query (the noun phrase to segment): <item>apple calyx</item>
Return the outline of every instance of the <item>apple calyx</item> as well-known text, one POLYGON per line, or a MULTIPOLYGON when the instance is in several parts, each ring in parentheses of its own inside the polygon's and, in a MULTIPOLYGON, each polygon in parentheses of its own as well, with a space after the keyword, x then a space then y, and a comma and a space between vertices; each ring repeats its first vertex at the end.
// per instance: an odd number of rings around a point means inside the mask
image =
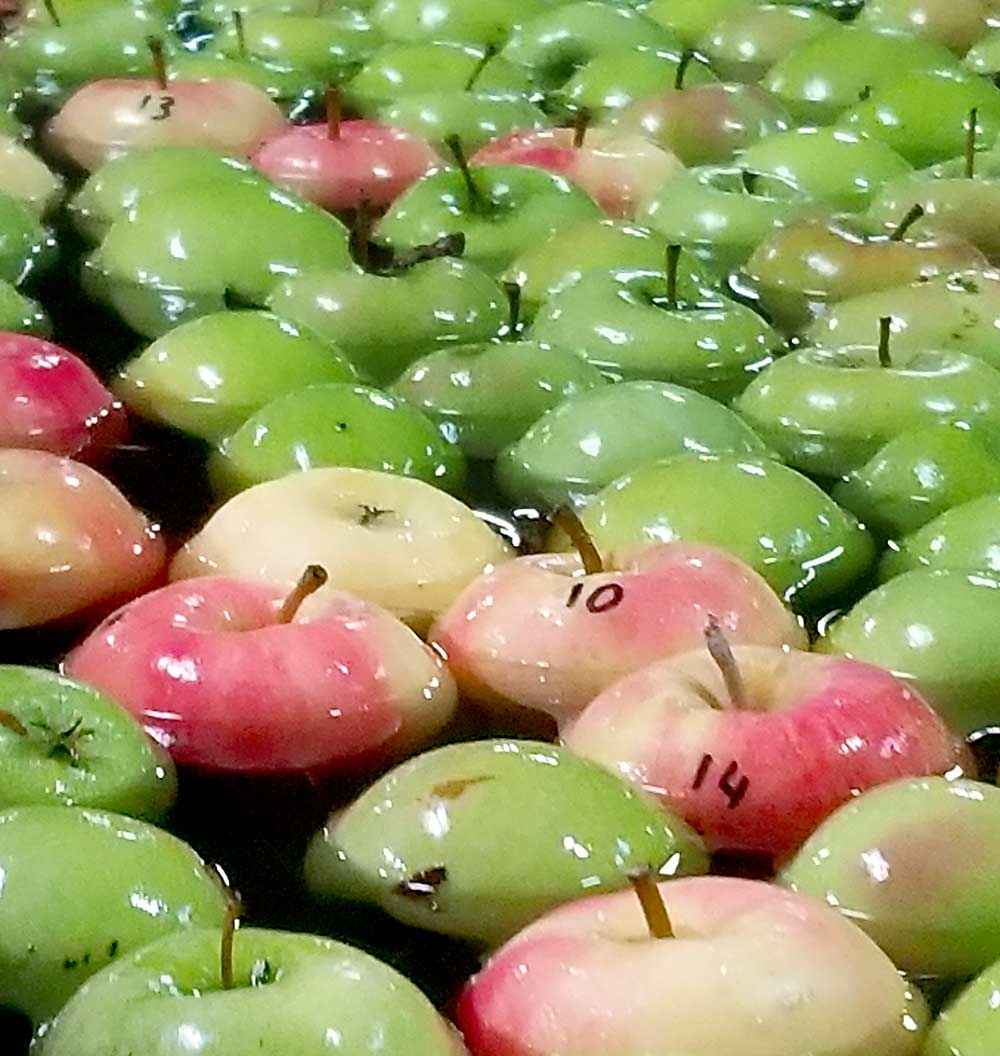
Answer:
POLYGON ((738 710, 752 710, 743 678, 729 642, 718 620, 714 615, 710 615, 704 631, 706 646, 712 659, 721 673, 729 700, 729 707, 738 710))
POLYGON ((877 352, 879 365, 882 368, 890 368, 892 364, 890 348, 892 317, 886 316, 879 319, 879 339, 877 352))
POLYGON ((45 9, 55 27, 60 28, 62 27, 62 23, 54 4, 53 0, 43 0, 45 9))
POLYGON ((479 60, 468 77, 464 86, 464 91, 471 91, 480 77, 489 61, 497 54, 498 49, 495 44, 491 44, 486 47, 483 55, 479 60))
POLYGON ((152 62, 154 78, 160 91, 166 91, 168 84, 164 49, 162 40, 158 37, 151 36, 146 39, 152 62))
POLYGON ((965 177, 972 180, 975 173, 975 161, 976 139, 978 131, 978 107, 974 107, 969 110, 966 128, 965 155, 965 177))
POLYGON ((552 514, 551 521, 554 526, 564 532, 578 553, 586 575, 606 571, 603 559, 589 532, 575 512, 566 507, 561 507, 552 514))
POLYGON ((576 112, 573 124, 574 135, 572 144, 574 149, 579 149, 583 147, 592 118, 590 111, 586 108, 582 108, 576 112))
POLYGON ((685 86, 685 79, 687 71, 691 63, 696 58, 696 51, 687 48, 682 54, 676 66, 673 84, 673 90, 683 90, 685 86))
POLYGON ((318 590, 328 581, 328 575, 325 569, 317 564, 310 564, 305 569, 296 585, 284 601, 278 615, 277 620, 278 624, 288 624, 292 622, 305 599, 318 590))
POLYGON ((668 913, 657 884, 654 871, 648 868, 628 874, 629 882, 639 901, 651 937, 655 939, 669 939, 675 936, 668 913))
POLYGON ((325 111, 327 127, 327 140, 335 141, 341 139, 342 105, 341 93, 338 88, 330 86, 325 90, 325 111))
MULTIPOLYGON (((57 732, 47 754, 50 759, 62 759, 74 767, 79 767, 80 761, 77 742, 80 736, 92 735, 93 730, 82 730, 83 717, 79 716, 65 730, 57 732)), ((47 732, 51 732, 50 728, 46 727, 47 732)))
POLYGON ((367 527, 375 523, 382 517, 394 513, 392 509, 384 509, 366 504, 360 504, 361 513, 358 524, 362 527, 367 527))
POLYGON ((17 717, 10 712, 4 709, 0 709, 0 725, 10 731, 20 736, 24 737, 28 736, 28 729, 17 717))
POLYGON ((925 210, 921 204, 915 203, 907 212, 896 227, 889 236, 889 241, 894 242, 902 241, 914 223, 924 216, 925 210))
POLYGON ((465 153, 458 135, 449 135, 444 141, 449 150, 461 175, 466 188, 468 202, 470 213, 484 214, 489 212, 488 204, 483 195, 473 176, 465 153))
POLYGON ((237 49, 239 57, 244 60, 248 58, 248 54, 243 15, 239 10, 233 10, 232 15, 233 25, 237 43, 237 49))

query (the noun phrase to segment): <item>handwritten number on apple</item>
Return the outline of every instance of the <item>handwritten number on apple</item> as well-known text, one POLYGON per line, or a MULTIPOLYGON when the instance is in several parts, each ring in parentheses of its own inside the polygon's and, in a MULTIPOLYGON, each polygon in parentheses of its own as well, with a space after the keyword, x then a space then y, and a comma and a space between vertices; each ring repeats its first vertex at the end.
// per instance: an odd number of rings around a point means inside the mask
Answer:
MULTIPOLYGON (((589 613, 600 614, 615 609, 622 603, 625 593, 624 589, 619 583, 608 583, 594 589, 588 596, 584 605, 589 613)), ((581 596, 583 588, 582 583, 577 583, 572 587, 566 604, 568 608, 572 608, 581 596)))
MULTIPOLYGON (((163 93, 157 96, 156 101, 159 107, 159 112, 151 116, 151 120, 156 121, 160 121, 165 120, 170 117, 177 100, 171 95, 163 93)), ((142 110, 154 101, 154 96, 150 94, 145 94, 140 103, 139 109, 142 110)))
MULTIPOLYGON (((728 764, 718 781, 717 788, 728 798, 730 810, 738 807, 748 792, 750 783, 748 776, 739 774, 739 764, 734 760, 728 764)), ((697 790, 704 784, 713 765, 713 757, 709 754, 704 754, 696 771, 692 784, 692 789, 697 790)))

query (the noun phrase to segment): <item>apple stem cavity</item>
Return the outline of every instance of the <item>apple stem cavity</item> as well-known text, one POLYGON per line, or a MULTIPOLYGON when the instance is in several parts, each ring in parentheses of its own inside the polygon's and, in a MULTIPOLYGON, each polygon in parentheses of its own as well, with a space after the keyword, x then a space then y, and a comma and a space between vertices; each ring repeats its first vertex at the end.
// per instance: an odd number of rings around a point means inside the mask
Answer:
POLYGON ((907 212, 897 226, 892 232, 889 237, 889 241, 897 242, 902 241, 914 223, 915 223, 925 215, 925 209, 921 204, 915 203, 907 212))
POLYGON ((446 138, 445 143, 452 155, 466 187, 470 212, 482 214, 487 212, 486 203, 481 191, 474 179, 466 156, 461 144, 460 137, 456 135, 451 135, 446 138))
POLYGON ((4 709, 0 709, 0 725, 10 731, 22 737, 28 736, 28 731, 24 724, 14 715, 10 712, 4 709))
POLYGON ((335 141, 341 139, 342 106, 341 92, 335 87, 327 87, 325 94, 325 106, 328 140, 335 141))
POLYGON ((604 561, 589 532, 575 512, 566 507, 560 507, 552 516, 552 523, 567 535, 580 557, 584 571, 588 575, 605 571, 604 561))
POLYGON ((751 710, 749 698, 743 678, 729 642, 718 620, 714 615, 710 615, 704 631, 706 646, 712 659, 721 673, 731 707, 736 710, 751 710))
POLYGON ((490 44, 471 72, 464 86, 464 91, 471 91, 474 87, 489 61, 497 54, 497 48, 495 44, 490 44))
POLYGON ((154 76, 159 91, 167 91, 167 76, 163 42, 159 37, 149 36, 146 41, 151 56, 154 76))
POLYGON ((759 174, 746 169, 740 169, 740 177, 743 188, 746 193, 753 195, 756 193, 756 184, 759 174))
POLYGON ((674 932, 653 871, 648 869, 629 874, 629 881, 639 901, 651 937, 655 939, 669 939, 674 937, 674 932))
POLYGON ((878 356, 878 361, 881 368, 888 368, 892 366, 890 346, 892 319, 890 316, 880 317, 879 324, 879 339, 877 352, 878 356))
POLYGON ((965 177, 971 180, 974 176, 975 168, 976 137, 978 132, 978 107, 973 107, 969 112, 967 123, 965 147, 965 177))
POLYGON ((579 149, 583 147, 591 121, 591 114, 586 108, 582 108, 576 114, 573 126, 574 131, 573 142, 574 149, 579 149))
POLYGON ((683 52, 677 64, 673 84, 674 90, 683 91, 686 74, 691 63, 695 59, 696 55, 694 51, 689 49, 683 52))
POLYGON ((508 336, 513 337, 517 334, 520 324, 522 288, 517 282, 504 282, 503 286, 507 295, 509 311, 508 316, 508 336))
POLYGON ((310 564, 305 570, 294 588, 285 600, 278 615, 278 624, 288 624, 292 622, 304 601, 323 586, 328 581, 328 575, 325 569, 317 564, 310 564))
POLYGON ((62 23, 55 6, 53 0, 43 0, 45 9, 55 27, 62 28, 62 23))
POLYGON ((666 299, 668 307, 674 310, 678 305, 678 270, 682 246, 675 244, 667 245, 666 254, 666 265, 665 269, 666 279, 666 299))
POLYGON ((232 18, 237 44, 238 55, 242 59, 246 59, 248 54, 243 15, 239 10, 232 11, 232 18))

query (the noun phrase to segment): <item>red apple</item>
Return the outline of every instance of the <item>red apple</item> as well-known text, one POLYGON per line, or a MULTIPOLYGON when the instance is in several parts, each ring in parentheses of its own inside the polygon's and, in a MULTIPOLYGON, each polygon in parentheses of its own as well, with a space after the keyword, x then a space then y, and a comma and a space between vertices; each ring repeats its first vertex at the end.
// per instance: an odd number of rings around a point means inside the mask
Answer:
POLYGON ((704 649, 652 665, 621 680, 594 700, 564 734, 567 745, 652 791, 702 833, 710 848, 771 853, 777 860, 789 856, 833 810, 863 790, 905 776, 939 774, 971 766, 963 743, 918 694, 886 670, 845 658, 753 646, 737 646, 726 659, 704 649))
POLYGON ((535 555, 500 564, 473 582, 438 620, 429 638, 443 652, 464 695, 486 703, 517 704, 543 710, 562 722, 579 713, 595 696, 624 676, 658 659, 689 651, 702 643, 705 623, 713 613, 735 640, 759 644, 801 646, 806 642, 804 632, 763 578, 740 560, 717 548, 676 542, 651 544, 607 555, 603 571, 585 574, 581 558, 567 553, 535 555))
POLYGON ((41 451, 9 449, 0 451, 0 630, 43 624, 98 608, 108 608, 140 593, 163 571, 166 550, 145 519, 110 482, 84 464, 41 451))
POLYGON ((516 164, 538 167, 561 175, 583 188, 611 217, 632 218, 645 198, 684 166, 674 155, 639 135, 599 128, 588 129, 581 142, 581 131, 569 127, 514 132, 482 147, 470 160, 475 164, 516 164))
POLYGON ((700 876, 650 885, 663 898, 667 928, 652 936, 653 914, 645 919, 639 901, 628 891, 592 896, 564 905, 532 924, 498 951, 466 988, 458 1004, 457 1021, 473 1056, 806 1056, 917 1056, 929 1015, 918 992, 911 993, 887 956, 853 924, 823 903, 756 881, 700 876))
MULTIPOLYGON (((415 749, 447 720, 455 703, 454 685, 440 658, 389 612, 350 595, 326 589, 303 601, 306 588, 283 600, 284 588, 261 580, 221 576, 178 582, 137 599, 113 614, 66 658, 66 672, 99 688, 125 706, 180 765, 248 773, 309 771, 388 761, 399 752, 415 749)), ((313 568, 310 589, 322 585, 326 575, 313 568)))
POLYGON ((37 338, 20 334, 0 333, 0 448, 25 448, 38 449, 93 462, 125 438, 126 420, 122 406, 78 357, 59 346, 37 338))

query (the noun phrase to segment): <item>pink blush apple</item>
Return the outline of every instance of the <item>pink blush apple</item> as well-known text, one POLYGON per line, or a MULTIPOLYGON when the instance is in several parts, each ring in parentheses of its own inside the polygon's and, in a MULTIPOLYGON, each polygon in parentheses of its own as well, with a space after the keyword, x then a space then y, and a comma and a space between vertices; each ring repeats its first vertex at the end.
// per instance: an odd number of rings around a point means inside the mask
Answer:
POLYGON ((293 127, 281 131, 262 145, 250 158, 251 164, 276 183, 329 210, 345 210, 355 208, 363 201, 376 208, 382 209, 431 169, 441 164, 441 159, 425 140, 402 130, 367 120, 349 120, 337 123, 335 135, 327 123, 293 127))
POLYGON ((575 145, 577 131, 571 128, 553 128, 510 133, 482 147, 471 159, 473 164, 512 164, 534 166, 562 175, 586 191, 609 217, 632 219, 642 202, 671 176, 683 168, 682 163, 672 154, 638 135, 598 128, 588 129, 582 145, 575 145))
POLYGON ((463 693, 483 703, 520 705, 545 711, 562 723, 578 714, 597 695, 625 675, 661 658, 701 646, 706 623, 713 614, 734 641, 799 648, 807 642, 802 628, 763 579, 747 565, 720 549, 684 543, 649 544, 608 555, 605 572, 584 575, 579 556, 563 553, 523 557, 496 567, 473 582, 441 617, 429 637, 443 653, 463 693))
POLYGON ((110 482, 86 465, 42 451, 10 449, 0 451, 0 630, 39 625, 119 604, 148 587, 165 569, 165 550, 162 540, 152 532, 146 520, 110 482))
POLYGON ((0 333, 0 448, 38 449, 93 462, 125 438, 126 420, 123 408, 84 363, 70 352, 52 343, 26 335, 0 333))
POLYGON ((824 904, 757 881, 700 876, 658 884, 675 937, 651 938, 638 900, 628 890, 569 902, 532 924, 494 954, 460 997, 456 1019, 473 1056, 678 1056, 784 1056, 820 1052, 828 1056, 917 1056, 929 1016, 918 993, 910 993, 889 959, 859 929, 824 904))
POLYGON ((595 699, 563 734, 566 745, 653 792, 697 829, 712 849, 769 853, 777 860, 787 859, 833 810, 863 790, 906 776, 940 774, 973 766, 962 742, 919 695, 887 671, 851 659, 753 646, 735 646, 732 651, 745 688, 746 700, 743 707, 734 706, 717 665, 705 649, 651 665, 626 677, 595 699))
POLYGON ((178 763, 208 770, 259 773, 353 768, 415 749, 449 718, 455 702, 454 685, 440 658, 389 612, 350 595, 324 590, 305 601, 288 624, 278 620, 285 590, 268 582, 225 576, 174 583, 137 599, 111 616, 66 658, 66 673, 92 684, 125 706, 178 763))

